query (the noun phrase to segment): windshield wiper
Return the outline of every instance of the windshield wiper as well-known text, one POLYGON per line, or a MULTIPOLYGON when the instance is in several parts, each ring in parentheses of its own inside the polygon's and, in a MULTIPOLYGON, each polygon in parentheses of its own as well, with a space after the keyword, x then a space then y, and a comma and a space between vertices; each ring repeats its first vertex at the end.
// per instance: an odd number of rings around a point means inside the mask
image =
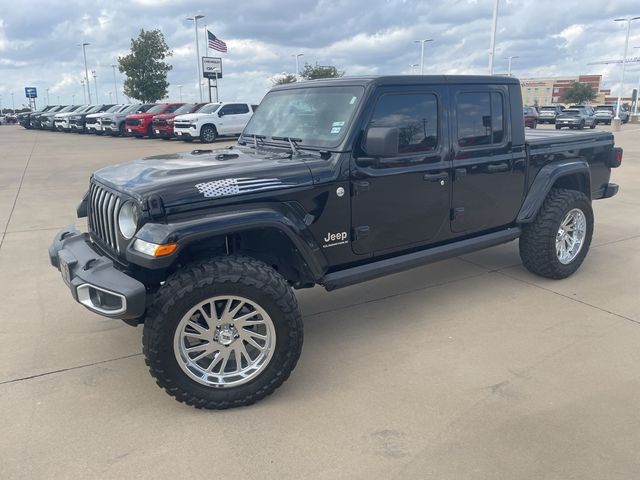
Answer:
POLYGON ((299 153, 300 148, 298 147, 297 142, 301 142, 303 140, 302 139, 290 137, 286 137, 272 136, 272 140, 281 141, 288 141, 292 151, 292 154, 298 155, 299 153))

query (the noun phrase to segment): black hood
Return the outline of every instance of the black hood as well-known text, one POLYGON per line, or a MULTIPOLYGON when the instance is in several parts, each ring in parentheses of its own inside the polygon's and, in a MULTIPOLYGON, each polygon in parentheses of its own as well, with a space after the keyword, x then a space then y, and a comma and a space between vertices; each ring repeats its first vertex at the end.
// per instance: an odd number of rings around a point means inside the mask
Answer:
POLYGON ((94 177, 97 181, 140 200, 152 195, 160 196, 165 206, 173 206, 232 196, 308 185, 312 185, 312 175, 302 155, 292 157, 285 149, 279 152, 257 152, 251 149, 234 147, 226 149, 200 151, 154 156, 107 167, 95 172, 94 177))

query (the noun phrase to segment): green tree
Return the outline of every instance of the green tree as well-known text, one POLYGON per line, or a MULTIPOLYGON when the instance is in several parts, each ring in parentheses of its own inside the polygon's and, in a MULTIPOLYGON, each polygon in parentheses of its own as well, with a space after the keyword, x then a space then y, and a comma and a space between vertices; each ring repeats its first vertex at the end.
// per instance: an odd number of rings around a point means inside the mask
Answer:
POLYGON ((335 66, 323 66, 316 64, 315 66, 308 63, 305 63, 301 76, 306 80, 310 80, 326 78, 336 78, 344 76, 345 72, 339 72, 335 66))
POLYGON ((278 75, 277 75, 271 78, 271 81, 274 86, 277 85, 281 85, 286 84, 293 83, 297 81, 296 75, 294 74, 282 73, 284 74, 278 75))
POLYGON ((124 91, 125 95, 145 103, 155 102, 167 96, 168 90, 167 73, 174 67, 163 61, 174 54, 165 42, 164 34, 158 29, 147 31, 141 29, 139 36, 135 39, 131 39, 131 53, 123 57, 118 57, 119 71, 127 76, 124 85, 124 91))
POLYGON ((588 84, 578 82, 574 82, 565 90, 562 96, 561 101, 565 103, 581 104, 586 102, 593 101, 596 97, 596 93, 590 85, 588 84))

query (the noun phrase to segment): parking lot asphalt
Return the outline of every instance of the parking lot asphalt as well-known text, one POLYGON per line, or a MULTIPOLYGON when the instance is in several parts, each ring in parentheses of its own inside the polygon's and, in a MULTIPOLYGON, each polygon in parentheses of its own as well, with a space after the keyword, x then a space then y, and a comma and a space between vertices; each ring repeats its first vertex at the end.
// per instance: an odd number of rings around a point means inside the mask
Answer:
POLYGON ((72 300, 57 271, 48 264, 47 248, 56 231, 67 223, 86 224, 75 218, 75 209, 86 189, 92 170, 144 156, 196 149, 200 144, 29 131, 14 126, 0 126, 0 347, 0 479, 264 478, 399 479, 634 479, 640 473, 640 125, 628 124, 616 136, 616 143, 625 149, 622 167, 614 172, 611 180, 620 184, 619 196, 594 203, 596 223, 591 251, 578 274, 561 282, 534 277, 521 266, 516 242, 330 293, 318 288, 297 292, 305 322, 305 346, 296 370, 282 388, 254 406, 226 411, 200 411, 178 403, 159 389, 149 375, 141 353, 141 329, 91 314, 72 300))

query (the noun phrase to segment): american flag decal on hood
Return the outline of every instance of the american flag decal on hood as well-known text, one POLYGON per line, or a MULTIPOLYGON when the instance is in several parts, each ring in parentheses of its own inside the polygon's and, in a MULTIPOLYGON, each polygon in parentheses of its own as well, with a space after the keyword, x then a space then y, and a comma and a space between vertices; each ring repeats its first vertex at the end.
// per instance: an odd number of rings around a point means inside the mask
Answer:
POLYGON ((273 178, 269 179, 237 178, 228 178, 230 179, 217 180, 194 185, 204 197, 211 198, 235 195, 242 193, 248 193, 265 190, 281 188, 288 185, 283 183, 278 179, 273 178))

